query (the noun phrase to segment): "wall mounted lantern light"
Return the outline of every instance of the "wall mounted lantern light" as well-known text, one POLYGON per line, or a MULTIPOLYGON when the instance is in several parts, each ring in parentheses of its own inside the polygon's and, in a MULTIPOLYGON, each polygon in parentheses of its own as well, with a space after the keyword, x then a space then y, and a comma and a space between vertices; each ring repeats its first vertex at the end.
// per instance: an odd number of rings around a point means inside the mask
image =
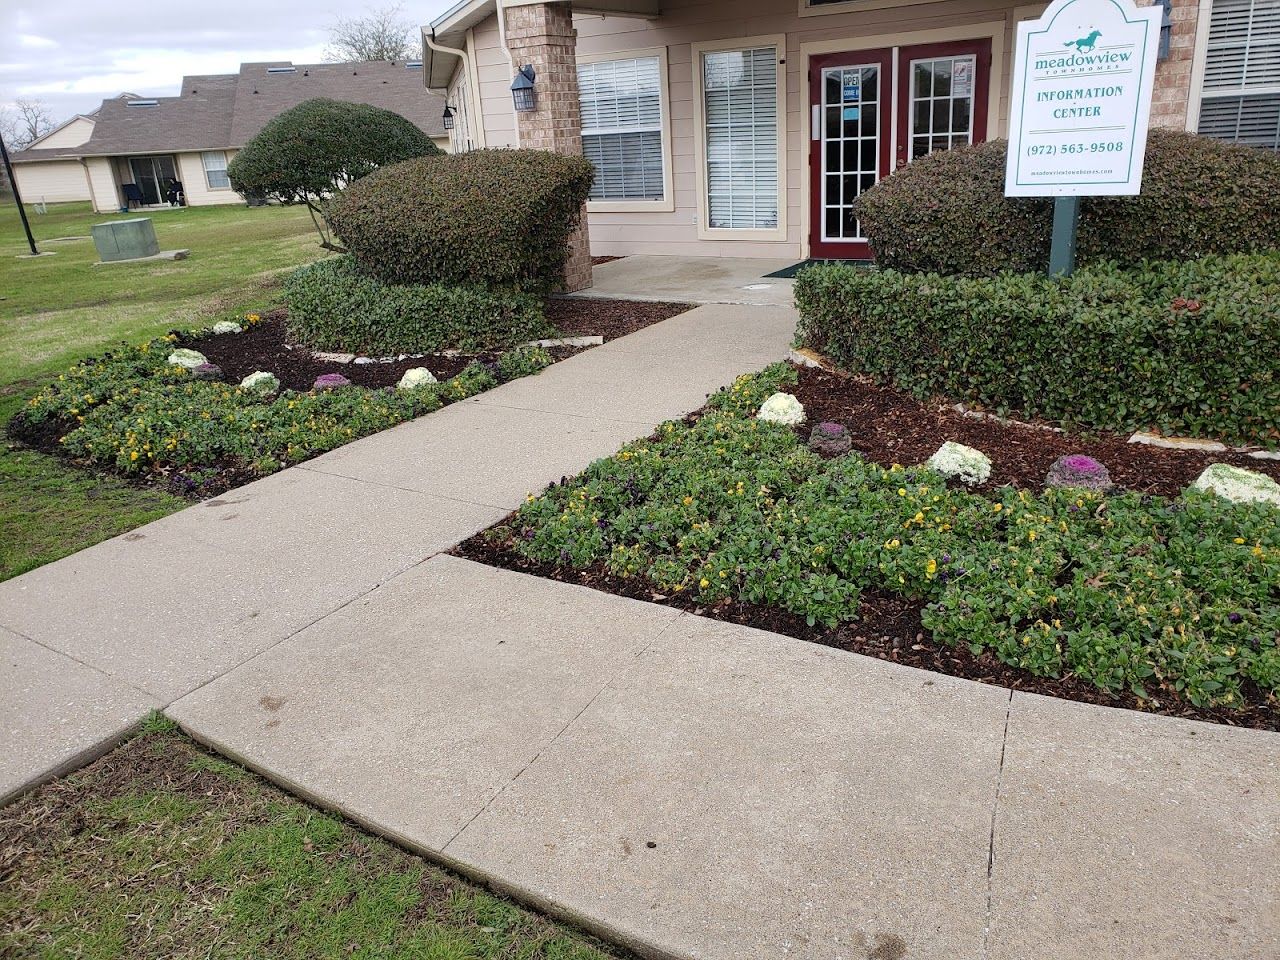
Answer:
POLYGON ((1172 25, 1171 15, 1172 11, 1172 0, 1156 0, 1163 9, 1159 38, 1158 53, 1158 62, 1168 59, 1170 52, 1172 25))
POLYGON ((534 88, 535 72, 532 65, 521 66, 510 87, 513 96, 514 108, 517 112, 533 112, 536 108, 536 94, 534 88))
POLYGON ((455 123, 454 113, 450 106, 446 103, 443 110, 442 121, 444 130, 450 130, 454 129, 455 123))

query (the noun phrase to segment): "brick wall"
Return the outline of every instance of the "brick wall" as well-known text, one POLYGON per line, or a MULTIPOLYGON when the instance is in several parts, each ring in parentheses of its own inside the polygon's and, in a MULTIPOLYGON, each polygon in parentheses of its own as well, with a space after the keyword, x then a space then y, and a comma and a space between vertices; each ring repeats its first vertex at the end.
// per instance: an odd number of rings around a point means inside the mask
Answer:
POLYGON ((1186 128, 1191 86, 1191 75, 1200 5, 1199 0, 1173 0, 1171 17, 1172 27, 1169 58, 1157 63, 1151 114, 1151 125, 1181 129, 1186 128))
MULTIPOLYGON (((536 111, 516 114, 520 148, 546 150, 569 155, 582 155, 581 127, 576 66, 576 32, 573 27, 570 5, 566 2, 548 2, 509 7, 504 9, 506 42, 516 68, 531 64, 535 71, 536 111)), ((565 286, 570 292, 591 286, 591 260, 586 212, 584 207, 579 225, 570 239, 570 249, 565 271, 565 286)))

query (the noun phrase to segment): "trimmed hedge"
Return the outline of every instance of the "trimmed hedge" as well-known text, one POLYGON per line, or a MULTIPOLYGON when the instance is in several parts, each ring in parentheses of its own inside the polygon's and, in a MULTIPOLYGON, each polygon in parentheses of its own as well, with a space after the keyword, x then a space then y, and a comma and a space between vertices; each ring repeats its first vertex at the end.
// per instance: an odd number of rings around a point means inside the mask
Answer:
POLYGON ((414 160, 382 169, 350 186, 329 205, 326 215, 334 230, 367 273, 391 284, 443 283, 511 288, 546 293, 561 286, 569 236, 576 227, 594 175, 591 163, 583 158, 529 150, 482 150, 469 153, 414 160))
POLYGON ((1130 270, 1106 263, 1083 269, 1064 280, 1009 272, 987 279, 822 266, 801 272, 794 293, 801 315, 797 341, 824 352, 844 368, 897 386, 922 399, 939 394, 996 409, 1115 430, 1156 428, 1169 434, 1216 437, 1231 442, 1280 447, 1280 254, 1254 254, 1146 264, 1130 270))
MULTIPOLYGON (((1153 129, 1149 135, 1142 191, 1139 196, 1083 198, 1081 205, 1077 254, 1080 263, 1110 260, 1133 265, 1145 259, 1180 259, 1208 254, 1259 252, 1280 248, 1280 155, 1176 131, 1153 129)), ((893 269, 950 274, 991 275, 1003 270, 1038 271, 1047 268, 1052 222, 1051 198, 1007 198, 1003 195, 1007 142, 993 141, 968 148, 937 152, 915 161, 861 196, 855 207, 879 265, 893 269)))
POLYGON ((538 300, 532 296, 448 285, 388 285, 365 275, 349 256, 324 260, 295 271, 286 283, 289 334, 295 341, 316 349, 377 354, 426 353, 449 349, 476 352, 502 348, 554 335, 538 300))

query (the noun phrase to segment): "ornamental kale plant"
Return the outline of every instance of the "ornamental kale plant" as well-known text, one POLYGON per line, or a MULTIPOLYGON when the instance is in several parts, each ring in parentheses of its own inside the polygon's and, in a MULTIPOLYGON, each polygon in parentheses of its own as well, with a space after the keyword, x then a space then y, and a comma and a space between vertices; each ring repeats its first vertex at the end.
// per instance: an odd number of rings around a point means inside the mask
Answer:
POLYGON ((32 397, 26 407, 10 421, 9 431, 15 438, 38 443, 42 437, 57 436, 61 451, 76 460, 139 477, 222 470, 238 477, 267 474, 488 389, 500 381, 533 371, 546 357, 523 351, 510 363, 502 357, 494 370, 475 362, 447 381, 426 383, 414 390, 374 389, 352 386, 339 374, 322 375, 311 392, 266 390, 209 379, 170 358, 185 360, 192 350, 173 350, 176 334, 133 346, 75 365, 32 397))
POLYGON ((755 418, 761 401, 796 381, 794 370, 778 364, 715 395, 696 423, 674 422, 525 503, 505 532, 514 551, 532 559, 577 568, 598 565, 619 578, 644 577, 659 591, 692 596, 701 605, 743 601, 781 608, 814 624, 834 625, 857 619, 859 592, 872 587, 925 602, 924 622, 939 642, 970 647, 1041 676, 1075 675, 1109 691, 1131 690, 1140 697, 1229 707, 1242 703, 1247 680, 1274 702, 1280 691, 1280 511, 1264 504, 1235 504, 1194 491, 1175 501, 1076 489, 1030 492, 1003 487, 993 498, 948 487, 941 475, 927 468, 882 467, 851 454, 826 461, 806 448, 792 429, 755 418))

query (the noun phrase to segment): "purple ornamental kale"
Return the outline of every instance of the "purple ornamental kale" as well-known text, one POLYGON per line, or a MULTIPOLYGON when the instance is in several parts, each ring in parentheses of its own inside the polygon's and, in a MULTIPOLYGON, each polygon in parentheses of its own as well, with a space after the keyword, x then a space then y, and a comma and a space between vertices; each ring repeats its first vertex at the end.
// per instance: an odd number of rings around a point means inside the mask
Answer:
POLYGON ((1045 482, 1046 487, 1060 487, 1080 488, 1102 492, 1112 489, 1112 482, 1107 468, 1101 463, 1093 458, 1083 454, 1071 454, 1059 458, 1050 467, 1045 482))
POLYGON ((349 379, 338 373, 328 373, 317 377, 313 385, 313 390, 322 391, 332 390, 352 385, 349 379))
POLYGON ((852 440, 849 430, 841 424, 832 422, 821 422, 812 429, 809 440, 809 448, 823 457, 833 457, 840 456, 849 452, 852 446, 852 440))

